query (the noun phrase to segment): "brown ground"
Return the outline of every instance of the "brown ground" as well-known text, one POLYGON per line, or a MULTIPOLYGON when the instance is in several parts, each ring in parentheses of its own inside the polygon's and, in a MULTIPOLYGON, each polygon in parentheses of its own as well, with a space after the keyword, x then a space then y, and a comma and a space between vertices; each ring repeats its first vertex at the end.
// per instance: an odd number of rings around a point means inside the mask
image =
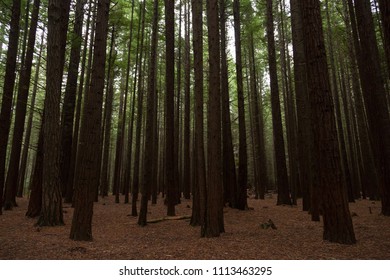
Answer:
MULTIPOLYGON (((112 196, 95 204, 93 226, 94 242, 76 242, 69 239, 70 226, 73 210, 68 205, 64 206, 66 226, 38 228, 34 226, 35 220, 24 217, 27 206, 27 199, 18 200, 20 206, 0 216, 0 259, 390 259, 390 218, 380 215, 380 203, 365 200, 350 204, 356 236, 358 240, 357 244, 350 246, 330 243, 322 241, 322 223, 311 222, 308 214, 301 211, 300 207, 276 206, 275 198, 268 198, 264 201, 249 199, 247 204, 255 210, 243 211, 225 208, 225 233, 218 238, 200 238, 200 228, 188 226, 189 220, 162 221, 142 228, 137 225, 137 218, 127 216, 130 212, 130 205, 114 204, 112 196), (260 225, 270 219, 275 223, 277 229, 263 229, 260 225)), ((162 218, 166 211, 161 199, 157 206, 149 206, 149 219, 162 218)), ((177 208, 177 215, 191 215, 190 201, 184 200, 177 208)))

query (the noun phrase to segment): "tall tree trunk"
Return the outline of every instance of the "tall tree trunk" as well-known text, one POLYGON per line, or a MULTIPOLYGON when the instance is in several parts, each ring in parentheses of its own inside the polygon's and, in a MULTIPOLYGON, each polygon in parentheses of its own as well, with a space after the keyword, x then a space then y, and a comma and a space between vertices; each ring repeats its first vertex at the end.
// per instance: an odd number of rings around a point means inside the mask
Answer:
POLYGON ((8 46, 5 71, 3 92, 0 115, 0 216, 2 213, 4 184, 5 180, 5 171, 7 147, 11 121, 11 114, 14 86, 15 86, 16 70, 16 62, 18 49, 19 31, 20 10, 21 6, 21 0, 13 0, 11 9, 12 13, 11 16, 8 46))
POLYGON ((319 217, 318 210, 318 205, 310 206, 310 194, 315 195, 311 191, 313 188, 313 180, 314 176, 313 172, 311 156, 312 146, 312 141, 310 115, 310 107, 307 86, 307 81, 306 62, 303 41, 302 21, 298 0, 290 0, 291 10, 292 39, 293 47, 294 71, 297 112, 298 132, 297 140, 298 144, 298 157, 300 177, 300 183, 299 190, 302 194, 303 202, 303 210, 306 211, 311 210, 312 216, 314 213, 318 221, 319 217))
POLYGON ((35 104, 38 87, 39 76, 41 64, 42 54, 44 46, 43 41, 44 43, 44 34, 42 34, 41 39, 40 48, 38 56, 38 60, 36 64, 35 75, 33 85, 32 95, 31 99, 29 115, 27 125, 26 131, 24 139, 24 144, 20 164, 20 168, 18 174, 18 189, 17 196, 22 198, 25 183, 26 171, 28 156, 29 151, 30 147, 30 141, 32 128, 32 124, 34 115, 35 108, 35 104))
POLYGON ((307 63, 307 68, 309 92, 314 143, 318 164, 318 179, 321 193, 324 227, 323 236, 324 240, 346 244, 353 244, 356 242, 351 217, 348 206, 347 193, 342 182, 339 147, 338 146, 336 124, 325 48, 320 6, 320 0, 308 0, 300 3, 302 18, 304 37, 304 44, 307 63))
POLYGON ((193 191, 193 204, 191 222, 190 222, 192 226, 200 225, 203 226, 204 224, 206 212, 206 177, 205 160, 204 143, 203 102, 203 83, 203 14, 203 6, 202 1, 192 0, 193 37, 194 63, 194 85, 195 107, 195 138, 196 152, 194 153, 196 166, 195 167, 196 185, 193 191))
MULTIPOLYGON (((190 121, 191 123, 190 116, 191 103, 190 100, 190 71, 191 67, 190 52, 190 29, 189 14, 187 11, 185 14, 185 54, 184 52, 185 67, 184 68, 185 72, 184 111, 184 127, 183 160, 183 184, 182 186, 185 200, 190 198, 191 175, 190 168, 190 121)), ((186 7, 189 7, 189 3, 186 3, 186 7)), ((186 11, 190 9, 186 8, 186 11)))
POLYGON ((74 116, 76 97, 79 65, 81 56, 83 20, 85 0, 78 0, 76 3, 76 7, 73 31, 72 34, 72 42, 71 46, 67 80, 64 99, 64 103, 62 111, 61 126, 61 139, 60 162, 60 175, 62 196, 65 196, 67 187, 71 157, 73 127, 74 123, 74 116))
POLYGON ((96 5, 95 4, 92 10, 92 0, 89 0, 89 10, 87 20, 86 29, 84 37, 83 50, 83 56, 81 64, 81 68, 80 79, 77 94, 77 100, 73 133, 72 144, 71 156, 68 175, 66 195, 64 201, 66 203, 71 203, 73 200, 73 193, 74 187, 73 183, 74 179, 74 175, 76 167, 76 162, 78 143, 79 137, 80 119, 82 107, 83 93, 87 91, 90 79, 91 71, 92 60, 93 50, 93 44, 95 36, 96 5), (91 43, 88 48, 88 44, 89 34, 91 34, 90 38, 91 43), (86 68, 87 58, 87 51, 88 53, 88 64, 86 68), (90 23, 92 27, 90 31, 90 29, 90 23), (92 18, 92 24, 91 21, 91 16, 92 18))
POLYGON ((278 196, 277 205, 291 205, 291 201, 290 197, 286 163, 282 124, 278 82, 276 62, 275 43, 274 36, 273 15, 272 0, 267 0, 267 28, 268 50, 269 70, 270 74, 271 92, 272 119, 273 127, 273 134, 276 165, 276 173, 278 192, 278 196))
POLYGON ((174 42, 174 2, 169 0, 165 0, 165 23, 166 29, 165 33, 166 39, 166 96, 166 141, 165 146, 166 150, 165 157, 166 174, 167 196, 167 216, 175 216, 175 205, 177 202, 177 186, 175 186, 174 171, 174 119, 174 42))
POLYGON ((247 147, 246 132, 245 109, 245 105, 243 89, 242 59, 241 50, 241 31, 240 8, 240 4, 239 0, 234 0, 233 3, 234 27, 235 40, 236 62, 237 88, 238 107, 239 129, 239 152, 238 175, 238 188, 236 192, 236 208, 244 211, 247 207, 247 191, 246 193, 247 185, 247 147))
POLYGON ((232 139, 230 111, 229 88, 227 57, 226 50, 227 49, 226 42, 226 16, 227 18, 226 8, 227 4, 225 0, 220 0, 220 19, 221 41, 221 91, 222 113, 222 142, 223 174, 224 198, 224 202, 229 202, 229 205, 234 208, 236 207, 236 200, 237 180, 232 139))
POLYGON ((386 95, 383 78, 381 74, 378 48, 375 36, 375 31, 372 16, 370 2, 369 0, 355 1, 356 16, 361 48, 361 57, 362 61, 360 71, 362 70, 367 79, 367 90, 363 90, 363 94, 365 102, 373 153, 376 167, 379 172, 380 184, 380 190, 382 205, 382 213, 387 216, 390 216, 390 118, 387 104, 386 95))
POLYGON ((257 194, 261 200, 265 198, 265 192, 267 175, 266 170, 266 162, 265 157, 264 138, 263 117, 261 112, 259 108, 259 98, 261 104, 262 97, 258 90, 257 85, 256 69, 255 64, 254 46, 253 31, 250 35, 249 52, 250 80, 251 105, 253 117, 253 124, 254 128, 253 131, 254 153, 255 153, 254 157, 256 169, 256 173, 258 177, 257 182, 258 186, 255 186, 257 190, 257 194))
MULTIPOLYGON (((132 216, 137 216, 137 208, 136 208, 139 190, 140 159, 141 149, 141 130, 142 126, 143 104, 143 95, 144 93, 142 87, 142 67, 143 63, 144 41, 145 12, 145 1, 144 1, 140 10, 142 22, 139 26, 141 27, 141 38, 138 42, 137 51, 139 54, 139 61, 137 57, 136 67, 138 67, 138 85, 137 116, 136 133, 136 137, 134 161, 134 167, 132 187, 132 216)), ((134 95, 135 93, 135 85, 134 86, 134 95)))
POLYGON ((115 24, 112 28, 111 37, 110 48, 108 62, 109 63, 107 75, 108 84, 106 92, 106 97, 105 101, 103 123, 104 121, 104 132, 102 135, 104 141, 103 150, 103 161, 101 169, 100 189, 103 198, 108 191, 110 183, 109 177, 109 167, 111 144, 111 136, 112 116, 114 92, 114 87, 115 73, 113 65, 114 65, 117 53, 113 54, 114 50, 115 36, 115 24))
POLYGON ((20 73, 15 118, 12 140, 12 145, 10 159, 5 187, 6 191, 6 194, 4 206, 5 209, 12 209, 12 206, 16 206, 16 197, 18 185, 17 184, 22 143, 24 130, 28 96, 29 91, 34 50, 38 20, 38 15, 40 3, 40 0, 35 0, 33 4, 33 8, 30 28, 28 38, 27 51, 23 66, 20 73))
POLYGON ((61 91, 62 78, 65 58, 65 52, 70 6, 70 0, 63 1, 55 0, 50 0, 48 7, 48 26, 47 49, 46 84, 45 111, 43 125, 43 135, 44 139, 43 148, 44 153, 43 166, 43 181, 42 190, 43 194, 42 209, 38 224, 41 226, 48 226, 63 225, 63 221, 62 204, 59 173, 60 139, 60 113, 61 91))
MULTIPOLYGON (((130 114, 130 120, 128 125, 127 136, 128 145, 127 146, 127 151, 124 165, 125 167, 124 179, 123 183, 125 190, 125 203, 129 202, 130 185, 131 175, 131 167, 133 135, 134 114, 135 104, 135 93, 133 93, 132 96, 133 97, 131 102, 132 106, 130 114)), ((133 39, 133 29, 134 13, 134 9, 135 5, 134 0, 132 0, 131 16, 130 23, 130 30, 128 48, 127 64, 126 73, 125 92, 126 96, 125 100, 125 104, 127 104, 127 98, 129 91, 129 85, 131 62, 131 50, 133 39)), ((125 125, 125 122, 123 122, 123 126, 125 125)), ((126 117, 126 112, 124 112, 124 113, 126 117)), ((123 132, 125 128, 123 127, 123 132)), ((133 76, 136 77, 136 74, 133 76)))
POLYGON ((159 2, 158 0, 154 0, 152 33, 150 63, 148 82, 147 109, 145 139, 145 150, 144 154, 143 182, 140 212, 138 223, 141 226, 147 226, 147 207, 149 198, 151 194, 153 179, 152 172, 153 174, 153 157, 154 149, 153 151, 154 131, 154 104, 156 92, 156 73, 157 65, 156 67, 157 53, 158 27, 158 21, 159 13, 158 15, 159 2))
POLYGON ((390 2, 386 0, 378 0, 381 18, 383 32, 384 38, 384 47, 387 63, 388 73, 390 76, 390 2))
POLYGON ((99 176, 95 176, 100 167, 99 156, 101 145, 101 132, 102 110, 106 55, 106 51, 110 0, 99 0, 97 5, 97 18, 95 39, 92 71, 90 87, 85 96, 84 106, 83 111, 80 130, 80 140, 78 146, 77 161, 74 182, 75 187, 74 210, 70 235, 70 239, 77 240, 92 240, 92 225, 93 203, 99 181, 99 176))
POLYGON ((209 89, 207 128, 208 139, 207 152, 207 157, 208 163, 207 174, 208 180, 207 184, 206 205, 204 223, 201 230, 201 237, 217 237, 224 231, 223 210, 223 189, 222 182, 221 143, 221 105, 220 82, 220 43, 218 11, 218 0, 211 0, 207 2, 208 49, 209 47, 209 89))

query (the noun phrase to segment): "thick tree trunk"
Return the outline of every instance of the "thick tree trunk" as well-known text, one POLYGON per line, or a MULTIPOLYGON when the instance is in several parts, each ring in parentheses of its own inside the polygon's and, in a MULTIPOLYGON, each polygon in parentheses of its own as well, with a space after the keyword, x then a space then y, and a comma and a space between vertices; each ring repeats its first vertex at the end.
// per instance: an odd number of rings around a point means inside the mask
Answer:
POLYGON ((307 68, 309 92, 309 98, 311 106, 311 117, 315 151, 319 158, 314 158, 318 163, 318 183, 321 192, 324 226, 323 239, 332 242, 336 242, 346 244, 353 244, 356 242, 351 217, 348 206, 347 193, 342 182, 339 147, 338 146, 336 124, 326 56, 321 16, 320 3, 318 0, 308 0, 300 3, 303 27, 305 52, 307 61, 307 68))
POLYGON ((92 240, 92 226, 93 204, 99 182, 99 176, 95 176, 100 167, 99 156, 101 145, 101 132, 102 110, 104 83, 108 26, 110 0, 99 0, 97 8, 97 17, 93 61, 90 89, 86 92, 82 117, 80 131, 80 140, 78 146, 77 161, 74 180, 75 190, 74 204, 75 208, 73 216, 70 235, 70 239, 87 241, 92 240))
MULTIPOLYGON (((208 115, 207 121, 208 135, 207 157, 208 163, 207 174, 208 180, 207 184, 206 205, 204 223, 201 230, 201 237, 217 237, 224 231, 223 214, 223 197, 221 151, 221 104, 220 81, 220 44, 218 10, 218 0, 211 0, 207 2, 207 16, 208 36, 209 58, 209 70, 208 115)), ((245 199, 246 202, 246 194, 245 199)))
POLYGON ((43 125, 43 135, 44 139, 43 148, 44 152, 43 167, 43 181, 42 190, 43 194, 42 209, 38 224, 41 226, 48 226, 63 225, 62 198, 60 186, 59 169, 60 152, 59 148, 60 144, 60 113, 61 91, 62 79, 65 57, 66 38, 69 18, 70 0, 63 1, 55 0, 49 1, 48 10, 47 64, 46 69, 46 86, 45 109, 43 125))

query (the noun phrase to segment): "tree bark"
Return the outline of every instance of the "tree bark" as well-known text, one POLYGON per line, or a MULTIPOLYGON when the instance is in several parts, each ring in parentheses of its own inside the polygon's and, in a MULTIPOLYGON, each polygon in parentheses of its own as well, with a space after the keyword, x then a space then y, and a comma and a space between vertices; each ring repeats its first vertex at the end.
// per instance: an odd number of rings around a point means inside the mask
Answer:
POLYGON ((10 159, 5 187, 6 191, 5 204, 5 209, 12 209, 12 206, 16 206, 16 197, 18 185, 17 183, 18 179, 19 167, 23 136, 24 130, 28 96, 29 91, 34 50, 38 20, 38 15, 40 3, 40 0, 34 0, 31 22, 28 36, 27 51, 23 66, 20 73, 16 107, 15 119, 12 140, 12 145, 10 159))
POLYGON ((104 83, 108 26, 110 0, 99 0, 97 5, 97 18, 92 70, 90 87, 85 96, 83 111, 80 130, 80 140, 78 146, 77 161, 74 180, 75 190, 74 204, 75 208, 73 216, 70 235, 70 239, 87 241, 92 240, 92 226, 93 204, 99 182, 99 176, 96 176, 100 167, 99 156, 101 145, 101 132, 102 110, 104 83))
POLYGON ((20 10, 21 6, 21 0, 13 0, 12 5, 12 10, 10 25, 9 37, 5 71, 3 92, 0 115, 0 215, 2 214, 3 202, 3 194, 5 178, 5 171, 7 147, 11 121, 13 93, 15 84, 16 72, 16 62, 18 49, 19 31, 20 10))
POLYGON ((268 50, 269 70, 270 74, 271 92, 272 119, 273 127, 273 132, 276 166, 276 173, 278 192, 278 196, 277 205, 291 205, 291 201, 290 197, 286 163, 284 142, 283 137, 283 132, 281 116, 281 112, 279 94, 279 90, 276 64, 275 41, 274 36, 273 15, 272 0, 267 0, 267 30, 268 50))
POLYGON ((337 137, 336 123, 326 56, 320 6, 320 1, 316 0, 308 0, 300 3, 303 27, 305 53, 307 61, 307 68, 309 92, 309 97, 311 108, 312 127, 315 151, 318 157, 314 159, 318 162, 317 178, 320 189, 322 201, 323 219, 324 228, 323 235, 324 240, 346 244, 352 244, 356 243, 351 217, 348 206, 347 193, 343 185, 340 162, 340 156, 337 137))

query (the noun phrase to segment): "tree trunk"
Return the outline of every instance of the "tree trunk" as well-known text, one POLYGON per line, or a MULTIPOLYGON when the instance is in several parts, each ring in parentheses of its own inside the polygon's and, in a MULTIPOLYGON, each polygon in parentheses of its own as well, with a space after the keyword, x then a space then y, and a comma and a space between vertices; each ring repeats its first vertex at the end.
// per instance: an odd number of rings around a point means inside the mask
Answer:
POLYGON ((70 239, 87 241, 92 240, 92 225, 93 203, 99 181, 99 176, 95 176, 100 167, 99 156, 101 145, 101 132, 102 110, 104 83, 108 24, 110 0, 99 0, 97 5, 97 17, 93 61, 91 80, 90 86, 85 98, 80 130, 80 140, 78 146, 77 161, 74 180, 75 190, 74 204, 75 208, 72 221, 72 225, 70 235, 70 239))
POLYGON ((41 36, 41 41, 39 53, 35 71, 34 84, 32 92, 28 122, 24 140, 24 144, 20 164, 20 168, 18 174, 18 189, 17 196, 22 198, 25 183, 26 171, 28 156, 29 151, 30 147, 30 141, 32 128, 32 124, 34 115, 35 108, 35 104, 38 87, 39 76, 41 64, 42 54, 44 46, 43 42, 44 38, 44 35, 41 36))
POLYGON ((94 42, 95 34, 96 4, 95 4, 92 12, 92 0, 90 0, 89 5, 89 10, 86 27, 86 34, 84 35, 83 56, 81 66, 80 80, 77 95, 77 100, 73 133, 71 157, 68 176, 67 185, 66 195, 64 201, 66 203, 70 203, 73 201, 74 179, 74 175, 76 167, 76 161, 79 138, 80 119, 82 107, 83 91, 87 91, 90 79, 91 71, 92 60, 93 50, 93 43, 90 44, 88 49, 88 44, 89 34, 91 34, 90 42, 94 42), (87 57, 87 50, 88 52, 88 64, 85 68, 87 57), (91 17, 92 15, 92 27, 90 31, 90 29, 91 17))
POLYGON ((35 0, 33 4, 33 8, 30 28, 29 31, 26 56, 24 60, 23 68, 21 69, 19 81, 14 127, 12 139, 12 146, 6 182, 5 186, 6 192, 5 209, 10 209, 14 206, 16 206, 16 197, 18 185, 18 177, 20 158, 24 130, 28 96, 29 91, 34 50, 38 20, 38 15, 40 3, 40 0, 35 0))
POLYGON ((278 196, 277 205, 291 205, 288 180, 284 146, 283 133, 279 95, 279 90, 276 64, 275 43, 274 36, 273 15, 272 0, 267 0, 267 28, 268 50, 269 69, 270 73, 271 93, 272 118, 273 128, 273 134, 276 165, 276 173, 278 192, 278 196))
POLYGON ((175 186, 174 161, 174 104, 174 27, 174 2, 169 0, 165 0, 165 16, 166 18, 165 23, 166 29, 165 33, 166 39, 166 98, 166 141, 165 145, 166 151, 165 156, 166 178, 165 177, 167 188, 167 216, 175 216, 175 205, 177 202, 177 186, 175 186))
POLYGON ((60 162, 60 175, 62 196, 65 196, 66 194, 70 163, 71 159, 72 142, 73 138, 72 139, 74 120, 74 116, 76 97, 79 65, 80 61, 82 42, 82 36, 83 20, 85 0, 78 0, 76 3, 76 7, 70 54, 68 71, 67 80, 64 99, 64 103, 62 111, 61 126, 61 139, 60 162))
POLYGON ((209 48, 209 89, 207 128, 208 133, 207 157, 208 163, 207 174, 208 180, 207 184, 206 203, 204 222, 202 226, 201 233, 201 237, 217 237, 224 231, 223 216, 223 197, 221 151, 221 104, 220 81, 220 43, 218 11, 218 0, 211 0, 207 2, 208 49, 209 48))
POLYGON ((223 171, 224 201, 229 203, 230 207, 236 208, 236 200, 237 180, 232 138, 230 110, 228 70, 226 48, 226 19, 227 15, 226 10, 226 0, 220 0, 220 18, 221 40, 221 91, 222 113, 222 145, 223 171))
POLYGON ((324 227, 323 238, 331 242, 336 242, 346 244, 354 244, 356 241, 353 229, 352 221, 348 206, 347 193, 343 185, 340 162, 340 156, 337 138, 336 124, 329 77, 322 25, 320 6, 320 1, 316 0, 308 0, 300 3, 303 27, 305 52, 307 61, 307 68, 309 92, 309 98, 311 106, 312 129, 313 133, 315 150, 318 157, 313 160, 318 161, 318 183, 321 192, 324 227))
MULTIPOLYGON (((141 38, 137 47, 137 53, 139 53, 139 60, 137 59, 138 63, 136 63, 138 70, 138 85, 137 116, 136 133, 136 137, 134 161, 134 167, 132 187, 132 216, 137 216, 137 208, 136 208, 139 190, 140 159, 141 147, 141 133, 142 125, 143 103, 143 92, 141 80, 142 76, 143 53, 144 37, 145 15, 145 1, 144 1, 140 10, 142 22, 139 26, 141 27, 141 38)), ((134 88, 134 94, 135 92, 135 86, 134 88)))
POLYGON ((244 211, 247 207, 247 171, 247 147, 246 132, 245 109, 245 105, 243 89, 242 59, 241 50, 241 35, 240 4, 239 0, 234 0, 233 3, 234 27, 235 40, 236 62, 237 88, 238 107, 239 129, 239 152, 238 175, 238 188, 236 192, 236 208, 244 211))
POLYGON ((20 10, 21 6, 21 0, 13 0, 12 5, 12 12, 11 16, 8 46, 4 79, 4 83, 1 107, 0 116, 0 215, 2 214, 4 182, 5 182, 5 171, 7 147, 11 121, 13 93, 15 84, 16 72, 16 62, 18 49, 19 31, 20 10))
POLYGON ((195 138, 196 152, 194 153, 195 157, 195 170, 194 174, 196 177, 196 186, 194 186, 193 195, 193 201, 192 216, 190 224, 193 226, 204 225, 206 212, 206 176, 205 163, 204 142, 203 101, 203 54, 203 12, 202 14, 203 6, 202 1, 192 0, 193 37, 194 63, 194 78, 195 114, 195 138))
POLYGON ((49 1, 48 10, 47 58, 46 75, 46 86, 45 109, 43 125, 43 135, 44 139, 43 148, 44 153, 43 166, 43 181, 42 190, 43 194, 42 209, 38 224, 41 226, 48 226, 63 225, 62 200, 59 175, 60 153, 59 147, 60 145, 60 112, 61 90, 62 79, 65 57, 66 38, 69 18, 70 0, 63 1, 55 0, 49 1))

